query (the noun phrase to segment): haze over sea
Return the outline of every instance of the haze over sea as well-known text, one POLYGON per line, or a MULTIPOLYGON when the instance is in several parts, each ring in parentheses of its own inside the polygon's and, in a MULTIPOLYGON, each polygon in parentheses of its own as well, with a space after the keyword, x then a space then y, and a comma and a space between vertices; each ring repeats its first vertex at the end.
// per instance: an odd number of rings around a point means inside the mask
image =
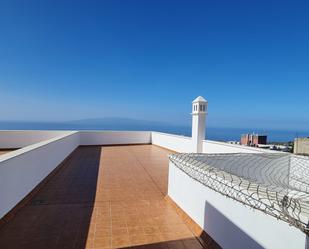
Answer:
MULTIPOLYGON (((129 130, 127 131, 136 130, 148 130, 171 133, 180 135, 191 136, 191 126, 179 126, 166 123, 122 118, 102 118, 100 119, 87 119, 64 122, 35 122, 13 121, 0 121, 0 130, 129 130)), ((243 128, 215 127, 207 126, 206 131, 206 135, 207 139, 221 141, 239 141, 241 134, 250 133, 256 133, 268 135, 268 142, 284 142, 293 141, 295 137, 309 137, 309 131, 289 130, 278 130, 272 129, 266 130, 261 129, 243 128)))

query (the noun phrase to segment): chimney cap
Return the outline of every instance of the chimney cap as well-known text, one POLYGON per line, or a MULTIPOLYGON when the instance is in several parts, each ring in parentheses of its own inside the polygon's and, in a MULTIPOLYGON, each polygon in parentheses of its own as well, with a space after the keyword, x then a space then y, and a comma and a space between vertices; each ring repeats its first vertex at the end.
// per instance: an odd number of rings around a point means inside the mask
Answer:
POLYGON ((195 100, 192 101, 192 103, 196 103, 201 102, 207 103, 207 99, 206 101, 202 96, 198 96, 195 100))

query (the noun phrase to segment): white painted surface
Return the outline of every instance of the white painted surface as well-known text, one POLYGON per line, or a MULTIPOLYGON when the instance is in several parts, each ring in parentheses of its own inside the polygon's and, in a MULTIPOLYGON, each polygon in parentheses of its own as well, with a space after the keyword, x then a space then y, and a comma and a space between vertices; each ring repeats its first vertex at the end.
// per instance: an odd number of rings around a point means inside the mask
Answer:
POLYGON ((151 143, 151 132, 145 131, 88 131, 79 132, 65 131, 0 131, 1 144, 0 148, 23 148, 1 155, 0 159, 0 219, 8 212, 28 194, 49 174, 75 149, 80 145, 96 145, 119 144, 144 144, 151 143))
POLYGON ((178 152, 192 152, 192 142, 190 137, 175 135, 164 133, 156 132, 152 132, 152 144, 156 145, 178 152))
POLYGON ((224 142, 220 142, 209 140, 204 140, 203 143, 203 153, 211 154, 212 153, 279 153, 281 152, 265 149, 257 148, 239 145, 226 143, 224 142))
MULTIPOLYGON (((159 146, 179 152, 193 152, 192 141, 190 137, 158 132, 142 131, 79 131, 81 139, 80 145, 97 145, 120 144, 143 144, 152 143, 159 146)), ((70 133, 72 131, 0 131, 0 148, 20 148, 43 141, 62 135, 70 133)), ((220 142, 208 140, 202 140, 203 148, 203 153, 263 153, 267 152, 269 153, 274 152, 278 153, 278 151, 274 151, 250 147, 225 143, 226 142, 220 142)))
POLYGON ((207 106, 207 102, 203 97, 199 96, 192 103, 192 148, 193 146, 192 151, 196 153, 202 153, 203 149, 203 140, 205 139, 206 123, 207 106))
POLYGON ((306 237, 304 233, 285 222, 276 219, 257 210, 248 207, 218 193, 208 188, 190 177, 170 162, 169 167, 169 172, 168 195, 199 225, 218 243, 224 248, 233 249, 246 248, 255 249, 259 248, 278 249, 305 249, 306 237))
POLYGON ((103 145, 124 144, 150 144, 151 142, 151 132, 149 131, 81 131, 79 132, 80 136, 80 145, 103 145))
POLYGON ((79 136, 78 132, 66 132, 66 134, 32 145, 23 148, 0 156, 0 219, 8 212, 28 194, 50 173, 79 145, 79 136))
MULTIPOLYGON (((152 144, 160 146, 178 152, 193 152, 192 142, 190 137, 183 136, 164 133, 156 132, 152 132, 152 144)), ((203 153, 261 153, 278 153, 278 151, 273 151, 264 149, 256 148, 245 146, 231 144, 227 143, 208 140, 203 140, 203 153)))
MULTIPOLYGON (((150 143, 178 152, 192 152, 192 141, 190 137, 181 136, 157 132, 141 131, 82 131, 78 132, 70 131, 0 131, 0 148, 13 148, 24 147, 0 156, 0 218, 19 202, 63 160, 79 145, 98 145, 121 144, 146 144, 150 143)), ((247 152, 252 153, 252 151, 263 152, 270 152, 263 150, 207 140, 203 142, 203 150, 207 153, 232 153, 247 152)))
POLYGON ((15 148, 20 148, 33 144, 46 140, 53 138, 57 136, 63 135, 68 133, 68 131, 38 131, 29 130, 11 131, 1 130, 0 133, 0 148, 8 148, 6 149, 15 148))

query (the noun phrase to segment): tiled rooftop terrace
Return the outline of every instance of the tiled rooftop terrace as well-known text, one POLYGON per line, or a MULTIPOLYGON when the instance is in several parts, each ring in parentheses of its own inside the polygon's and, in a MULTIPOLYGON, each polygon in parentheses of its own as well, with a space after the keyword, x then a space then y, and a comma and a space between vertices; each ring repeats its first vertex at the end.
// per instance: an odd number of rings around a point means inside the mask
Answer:
POLYGON ((8 149, 9 150, 4 149, 6 150, 0 150, 0 155, 6 154, 7 153, 11 151, 13 151, 8 149))
POLYGON ((72 155, 27 204, 19 210, 13 218, 0 228, 0 248, 12 249, 23 248, 113 248, 177 248, 188 249, 203 248, 171 204, 166 200, 168 177, 168 157, 169 151, 152 145, 79 147, 72 155))

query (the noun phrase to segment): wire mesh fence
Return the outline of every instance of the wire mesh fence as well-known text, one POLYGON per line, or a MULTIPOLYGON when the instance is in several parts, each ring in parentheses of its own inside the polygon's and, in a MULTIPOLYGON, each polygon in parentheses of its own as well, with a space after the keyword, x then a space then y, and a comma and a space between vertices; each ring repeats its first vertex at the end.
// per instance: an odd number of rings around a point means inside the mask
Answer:
POLYGON ((309 216, 309 157, 301 156, 285 153, 264 153, 246 154, 242 153, 230 154, 213 154, 179 153, 170 156, 170 161, 177 167, 194 179, 215 191, 251 207, 257 209, 286 222, 298 228, 307 234, 309 234, 308 220, 309 216))

